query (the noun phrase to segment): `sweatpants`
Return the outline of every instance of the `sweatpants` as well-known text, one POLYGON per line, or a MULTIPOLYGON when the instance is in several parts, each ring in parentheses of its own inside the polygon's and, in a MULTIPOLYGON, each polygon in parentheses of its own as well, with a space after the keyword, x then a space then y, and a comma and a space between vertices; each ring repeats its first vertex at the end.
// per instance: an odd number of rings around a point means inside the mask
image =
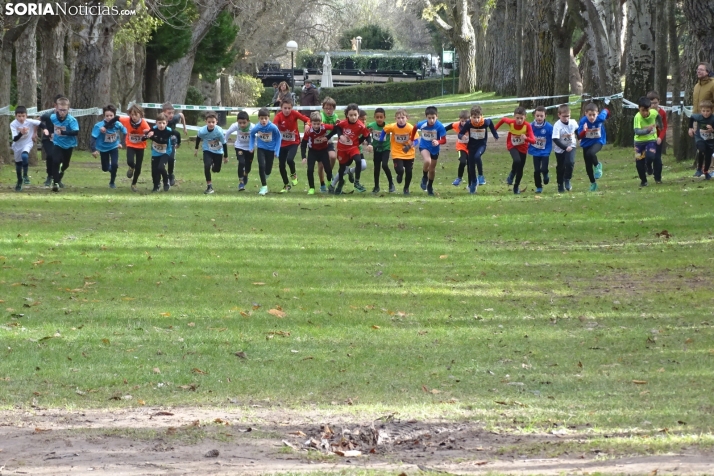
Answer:
POLYGON ((239 149, 235 149, 238 162, 238 170, 237 170, 239 181, 244 181, 251 170, 254 157, 255 153, 245 150, 239 149))
POLYGON ((127 147, 127 165, 134 170, 132 182, 132 185, 137 185, 138 178, 141 173, 142 168, 145 149, 141 149, 129 147, 127 147))
POLYGON ((542 180, 543 177, 548 174, 549 156, 533 156, 534 174, 534 180, 536 188, 542 188, 543 185, 542 180))
POLYGON ((583 149, 583 153, 586 169, 587 174, 591 184, 596 182, 594 175, 594 168, 599 164, 597 154, 602 148, 604 145, 598 142, 590 146, 583 149))
POLYGON ((390 168, 389 166, 390 150, 384 150, 386 151, 379 152, 375 151, 373 159, 374 169, 374 183, 375 187, 379 188, 380 173, 380 169, 383 170, 390 186, 394 185, 393 184, 393 180, 390 168))
POLYGON ((59 183, 61 182, 65 172, 69 167, 72 154, 73 148, 65 149, 59 146, 53 145, 53 154, 52 173, 54 182, 59 183))
POLYGON ((484 144, 475 148, 470 148, 468 152, 467 164, 468 176, 469 185, 478 179, 476 172, 478 172, 478 176, 483 175, 482 156, 486 149, 486 145, 484 144))
POLYGON ((208 151, 203 150, 204 173, 206 182, 212 182, 212 177, 211 172, 220 173, 222 164, 222 155, 219 153, 215 153, 208 151))
POLYGON ((711 166, 712 156, 713 151, 714 153, 714 140, 711 144, 704 140, 697 140, 696 143, 696 147, 699 152, 698 157, 698 169, 703 171, 704 173, 708 172, 711 166))
POLYGON ((406 159, 393 159, 394 166, 397 177, 397 183, 402 183, 402 177, 404 180, 404 189, 408 191, 412 178, 413 172, 414 160, 412 159, 404 160, 406 159))
POLYGON ((576 149, 574 148, 569 152, 565 151, 562 153, 555 153, 556 159, 556 169, 557 183, 559 187, 564 186, 564 181, 568 180, 572 180, 573 173, 575 162, 575 155, 576 149))
POLYGON ((309 188, 315 188, 314 178, 315 164, 318 163, 323 165, 328 181, 332 182, 332 172, 329 159, 329 153, 328 149, 320 150, 309 149, 307 156, 307 172, 309 188))
POLYGON ((164 185, 168 185, 169 176, 166 167, 169 162, 172 158, 167 154, 163 154, 159 156, 152 155, 151 160, 152 175, 152 179, 154 187, 158 187, 162 180, 164 185))
POLYGON ((261 182, 261 186, 267 186, 266 174, 269 174, 268 163, 272 169, 272 164, 275 156, 274 151, 260 148, 256 148, 256 154, 255 154, 258 161, 259 171, 259 175, 261 182))
POLYGON ((116 148, 106 152, 100 152, 100 156, 102 171, 110 173, 110 183, 114 183, 116 178, 118 167, 118 161, 119 157, 118 148, 116 148))
POLYGON ((21 151, 19 152, 15 152, 15 162, 17 179, 18 183, 22 183, 24 177, 28 176, 29 158, 29 153, 26 151, 21 151))
POLYGON ((293 144, 285 147, 281 147, 279 155, 279 168, 282 179, 284 184, 289 184, 289 178, 287 173, 287 169, 286 165, 289 165, 291 175, 295 175, 296 171, 294 159, 298 150, 299 144, 293 144))
POLYGON ((527 156, 526 152, 521 152, 514 147, 509 152, 512 158, 512 165, 511 174, 514 178, 514 189, 519 187, 523 174, 524 167, 526 162, 527 156))

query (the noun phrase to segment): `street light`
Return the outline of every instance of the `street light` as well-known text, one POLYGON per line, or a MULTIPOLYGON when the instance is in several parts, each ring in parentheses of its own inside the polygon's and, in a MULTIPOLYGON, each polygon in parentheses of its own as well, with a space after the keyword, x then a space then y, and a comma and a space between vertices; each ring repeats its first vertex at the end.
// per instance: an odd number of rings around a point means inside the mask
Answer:
POLYGON ((298 46, 297 42, 291 40, 291 41, 288 42, 286 46, 287 50, 291 53, 291 66, 292 90, 294 91, 295 84, 294 79, 294 53, 298 50, 298 46))
POLYGON ((358 36, 355 38, 356 42, 356 54, 359 55, 361 51, 361 47, 362 37, 360 36, 358 36))

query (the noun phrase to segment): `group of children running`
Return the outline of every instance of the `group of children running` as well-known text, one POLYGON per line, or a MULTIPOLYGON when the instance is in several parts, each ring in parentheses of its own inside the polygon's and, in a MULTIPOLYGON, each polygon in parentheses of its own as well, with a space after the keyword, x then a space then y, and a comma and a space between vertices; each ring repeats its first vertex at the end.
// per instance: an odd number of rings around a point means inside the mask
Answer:
MULTIPOLYGON (((367 191, 361 182, 361 172, 368 168, 363 152, 373 153, 374 193, 381 193, 380 178, 383 170, 390 194, 397 192, 395 183, 402 185, 402 193, 409 196, 417 147, 423 162, 420 188, 430 195, 435 195, 433 186, 441 145, 445 144, 447 131, 457 131, 456 149, 459 155, 458 176, 452 185, 461 186, 466 169, 468 193, 476 194, 479 186, 486 185, 483 161, 489 133, 498 141, 498 130, 503 124, 508 127, 506 146, 512 159, 511 170, 506 180, 516 195, 522 193, 520 187, 528 154, 533 159, 536 193, 541 193, 550 180, 548 167, 551 153, 555 152, 558 193, 570 191, 578 140, 582 149, 591 192, 598 190, 597 180, 602 176, 602 165, 596 156, 606 142, 605 122, 611 114, 593 103, 586 104, 584 116, 577 122, 572 119, 568 104, 557 107, 558 119, 553 125, 546 121, 546 107, 535 108, 533 123, 526 122, 526 109, 517 106, 512 118, 504 117, 496 124, 484 117, 480 105, 460 112, 459 121, 444 125, 439 121, 437 107, 427 106, 424 120, 412 125, 405 109, 396 109, 393 123, 387 123, 385 109, 375 108, 373 120, 367 124, 367 114, 354 103, 345 107, 343 120, 338 117, 335 100, 325 98, 321 111, 312 112, 309 117, 295 110, 290 99, 284 99, 271 122, 269 109, 258 110, 258 124, 251 124, 248 112, 240 111, 236 121, 225 132, 219 125, 215 113, 206 114, 206 124, 197 132, 194 157, 201 145, 207 194, 213 194, 212 173, 220 173, 222 164, 228 162, 228 139, 235 133, 234 145, 238 166, 239 191, 245 191, 253 160, 257 158, 261 196, 268 193, 267 182, 277 155, 283 187, 279 192, 286 193, 299 182, 294 161, 298 151, 307 167, 308 195, 316 194, 315 164, 322 193, 342 194, 346 176, 358 193, 367 191), (304 134, 300 134, 298 122, 304 122, 304 134)), ((175 154, 182 141, 177 125, 182 124, 186 135, 185 118, 167 102, 151 127, 146 120, 141 106, 131 105, 127 116, 118 116, 115 106, 103 107, 103 119, 92 128, 90 148, 94 157, 100 157, 102 170, 110 174, 109 188, 115 188, 120 148, 126 147, 127 177, 132 179, 131 189, 136 192, 146 148, 150 146, 153 192, 168 191, 175 183, 175 154)), ((17 191, 30 182, 27 174, 29 153, 37 136, 41 137, 47 172, 46 186, 57 192, 64 186, 62 181, 77 143, 78 123, 69 113, 69 99, 56 97, 54 113, 42 115, 39 121, 27 118, 27 109, 18 105, 11 127, 17 174, 17 191)), ((667 126, 665 113, 659 106, 659 97, 655 91, 638 100, 639 110, 634 120, 636 167, 643 187, 647 185, 647 175, 653 175, 656 182, 662 182, 662 145, 667 126)), ((699 169, 708 180, 714 144, 714 104, 700 105, 702 113, 691 119, 698 124, 697 145, 706 159, 699 169)))

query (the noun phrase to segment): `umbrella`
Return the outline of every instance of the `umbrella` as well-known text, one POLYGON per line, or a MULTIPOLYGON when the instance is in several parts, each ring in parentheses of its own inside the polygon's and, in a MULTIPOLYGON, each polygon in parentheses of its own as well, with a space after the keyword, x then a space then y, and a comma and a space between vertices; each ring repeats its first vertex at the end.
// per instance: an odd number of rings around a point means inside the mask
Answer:
POLYGON ((330 58, 328 53, 326 53, 323 62, 323 71, 321 79, 321 87, 333 87, 332 72, 332 66, 330 58))

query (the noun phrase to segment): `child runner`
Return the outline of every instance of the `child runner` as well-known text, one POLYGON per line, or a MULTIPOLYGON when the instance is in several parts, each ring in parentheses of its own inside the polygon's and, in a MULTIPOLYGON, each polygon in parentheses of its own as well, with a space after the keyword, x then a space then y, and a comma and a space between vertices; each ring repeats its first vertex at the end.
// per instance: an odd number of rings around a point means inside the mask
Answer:
POLYGON ((507 138, 507 148, 512 158, 512 168, 506 183, 514 185, 513 190, 514 194, 520 194, 521 191, 519 187, 522 177, 527 156, 528 144, 535 144, 535 138, 530 124, 525 121, 526 115, 526 110, 522 107, 517 107, 514 111, 514 119, 503 117, 494 128, 498 129, 504 123, 509 125, 509 132, 507 138))
POLYGON ((641 182, 639 187, 644 187, 648 185, 647 174, 647 162, 652 163, 656 154, 657 136, 657 123, 659 119, 659 114, 654 114, 650 111, 651 101, 646 97, 641 97, 638 101, 638 106, 639 112, 635 115, 633 123, 634 133, 634 143, 636 167, 641 182))
POLYGON ((427 191, 428 195, 434 196, 433 187, 433 183, 435 176, 435 171, 440 151, 440 145, 446 143, 446 131, 444 126, 438 119, 438 113, 437 108, 433 106, 429 106, 425 110, 426 119, 419 122, 412 130, 410 139, 414 140, 417 130, 421 131, 421 136, 419 143, 420 153, 423 159, 423 176, 421 182, 421 186, 422 190, 427 191))
POLYGON ((109 188, 116 189, 115 181, 118 168, 119 148, 121 148, 121 138, 119 132, 127 136, 127 130, 122 123, 119 122, 116 116, 116 107, 110 104, 103 108, 104 119, 93 126, 90 141, 90 150, 95 158, 100 154, 102 171, 110 173, 110 177, 109 188))
POLYGON ((374 121, 366 125, 372 134, 374 154, 373 162, 374 166, 374 187, 372 193, 380 193, 379 183, 380 175, 380 170, 384 170, 384 172, 389 184, 389 193, 393 193, 397 190, 394 185, 389 163, 390 153, 390 142, 386 140, 379 142, 380 135, 385 125, 386 114, 384 109, 380 107, 374 110, 374 121))
POLYGON ((166 192, 170 190, 170 179, 166 167, 170 160, 173 149, 174 136, 178 146, 181 141, 181 136, 179 132, 171 129, 167 125, 168 121, 164 113, 157 114, 156 124, 145 137, 152 140, 152 144, 151 161, 153 186, 152 193, 160 192, 160 184, 163 179, 163 190, 166 192))
MULTIPOLYGON (((371 145, 371 133, 368 137, 360 136, 360 141, 359 150, 361 159, 359 165, 361 172, 367 169, 367 163, 364 157, 362 143, 366 141, 367 143, 371 145)), ((358 165, 357 164, 354 166, 346 168, 345 174, 347 175, 350 182, 353 183, 355 182, 355 175, 356 169, 358 165)), ((366 111, 359 109, 358 121, 365 125, 368 123, 366 121, 367 115, 366 111)), ((336 174, 332 180, 331 184, 333 188, 337 186, 339 178, 336 174)))
MULTIPOLYGON (((322 101, 321 121, 325 125, 335 125, 339 120, 339 116, 335 111, 336 107, 336 103, 334 99, 327 97, 322 101)), ((329 142, 327 147, 331 172, 334 168, 337 156, 337 154, 333 143, 329 142)), ((320 162, 318 165, 318 174, 321 185, 319 190, 323 193, 328 192, 325 181, 324 165, 320 162)))
POLYGON ((577 144, 577 134, 578 124, 575 120, 571 119, 569 106, 565 104, 558 107, 558 113, 559 119, 553 126, 552 140, 554 145, 556 160, 556 172, 557 176, 558 192, 570 191, 572 188, 571 183, 575 160, 575 151, 577 144))
POLYGON ((468 157, 468 145, 469 137, 465 136, 459 139, 458 134, 460 129, 469 119, 469 110, 462 110, 459 114, 459 121, 445 125, 445 131, 453 130, 457 132, 456 150, 459 156, 459 164, 457 178, 453 181, 452 185, 456 186, 460 185, 463 180, 463 175, 467 165, 468 157))
POLYGON ((162 111, 167 121, 167 127, 173 131, 177 131, 177 134, 173 135, 171 152, 168 163, 168 174, 170 186, 175 186, 175 177, 174 170, 176 158, 175 159, 176 149, 180 148, 180 143, 178 129, 178 125, 180 122, 183 126, 184 134, 188 135, 185 117, 182 113, 176 113, 174 107, 170 102, 167 102, 162 105, 162 111))
POLYGON ((542 193, 543 185, 547 185, 549 181, 548 167, 550 154, 552 150, 553 125, 546 121, 546 109, 542 106, 538 106, 534 112, 534 120, 531 125, 536 141, 528 147, 528 154, 533 157, 535 188, 536 186, 536 193, 542 193))
POLYGON ((254 153, 249 150, 250 140, 250 132, 253 126, 246 111, 239 111, 236 122, 231 125, 224 135, 228 138, 232 133, 236 132, 236 138, 234 146, 238 163, 238 175, 239 181, 238 190, 243 192, 248 181, 248 174, 250 173, 254 156, 254 153))
POLYGON ((714 104, 708 100, 704 100, 699 103, 700 114, 693 113, 689 119, 689 133, 690 137, 695 137, 697 150, 701 153, 698 156, 699 161, 698 166, 698 170, 702 172, 707 180, 711 178, 709 174, 712 158, 712 154, 714 154, 714 115, 712 115, 714 104), (697 123, 698 134, 695 135, 694 122, 697 123))
MULTIPOLYGON (((285 193, 298 183, 294 159, 297 153, 300 142, 300 135, 297 124, 298 119, 304 123, 309 123, 309 118, 297 111, 293 109, 292 101, 284 98, 281 102, 281 110, 275 116, 273 122, 277 126, 281 133, 281 146, 279 154, 279 168, 281 176, 283 180, 284 186, 280 193, 285 193), (289 180, 287 172, 286 164, 289 165, 291 175, 289 180)), ((269 160, 266 165, 266 175, 269 176, 272 169, 272 160, 269 160)))
POLYGON ((602 165, 597 158, 597 154, 606 143, 606 131, 604 127, 604 121, 608 119, 610 115, 609 110, 605 109, 600 113, 597 104, 589 103, 585 108, 585 115, 580 119, 578 133, 583 151, 586 167, 586 171, 590 180, 590 191, 598 191, 598 186, 595 180, 602 177, 602 165))
POLYGON ((275 155, 280 153, 281 147, 281 135, 280 131, 276 125, 270 122, 270 110, 263 108, 258 111, 259 122, 250 131, 249 151, 254 153, 258 161, 261 184, 259 195, 266 195, 268 192, 266 171, 268 160, 272 165, 275 155))
POLYGON ((40 124, 38 120, 27 119, 27 109, 23 106, 17 106, 15 110, 15 119, 10 125, 12 140, 12 147, 16 167, 17 183, 15 189, 18 192, 22 191, 23 184, 30 184, 28 173, 29 161, 29 153, 32 149, 34 145, 34 140, 37 136, 37 130, 40 124))
MULTIPOLYGON (((332 171, 329 165, 329 156, 328 148, 329 140, 328 136, 329 132, 333 130, 333 126, 322 124, 322 117, 320 112, 316 111, 310 115, 310 128, 305 132, 301 146, 301 152, 302 162, 307 164, 307 172, 309 188, 308 195, 315 195, 314 173, 315 163, 321 163, 327 174, 328 180, 332 181, 332 171), (309 149, 306 156, 306 149, 309 149)), ((331 184, 330 191, 334 191, 331 184)))
POLYGON ((223 129, 217 125, 217 115, 213 112, 208 112, 205 119, 206 123, 197 133, 194 156, 197 156, 199 144, 203 141, 203 155, 204 171, 207 187, 203 194, 213 194, 212 177, 211 172, 216 173, 220 173, 222 163, 221 150, 223 153, 223 162, 228 163, 228 152, 225 135, 223 129))
POLYGON ((137 192, 136 184, 141 173, 146 145, 146 141, 142 138, 150 131, 150 127, 144 118, 144 112, 142 108, 134 103, 128 110, 130 116, 120 116, 119 121, 127 130, 125 142, 127 163, 128 167, 127 172, 127 178, 132 179, 131 190, 137 192))
POLYGON ((53 106, 54 110, 44 114, 40 118, 40 124, 38 133, 41 137, 42 149, 46 166, 47 177, 44 186, 49 188, 52 184, 52 167, 53 147, 52 136, 54 131, 54 127, 51 121, 51 115, 56 112, 57 104, 57 100, 63 97, 62 95, 57 95, 54 99, 53 106))
MULTIPOLYGON (((406 109, 400 108, 395 111, 395 123, 388 124, 384 126, 379 138, 380 143, 385 140, 387 134, 391 134, 390 147, 395 169, 397 183, 401 184, 404 178, 404 186, 403 191, 404 195, 410 195, 409 187, 411 182, 415 155, 414 147, 417 141, 412 142, 410 138, 412 134, 412 130, 414 126, 408 123, 408 115, 406 109)), ((418 132, 414 137, 418 139, 418 132)))
POLYGON ((486 185, 486 180, 483 173, 482 156, 485 152, 487 145, 487 132, 490 131, 495 140, 499 140, 499 136, 491 120, 483 118, 482 108, 477 105, 473 105, 470 111, 470 120, 461 126, 459 132, 458 137, 462 140, 467 138, 468 142, 467 146, 468 152, 467 166, 469 185, 469 193, 475 194, 479 185, 486 185))
POLYGON ((647 164, 647 171, 648 175, 654 174, 655 183, 660 184, 662 181, 662 170, 663 166, 662 161, 662 151, 666 138, 666 134, 668 126, 666 110, 660 108, 659 97, 657 91, 650 91, 647 96, 651 103, 651 109, 657 112, 662 123, 658 122, 657 129, 657 133, 658 137, 656 143, 656 153, 653 162, 647 164))
MULTIPOLYGON (((359 107, 353 103, 348 105, 345 111, 346 119, 337 123, 334 130, 335 135, 338 135, 338 145, 337 149, 338 161, 340 165, 338 173, 339 182, 335 190, 335 194, 341 194, 344 183, 344 174, 351 163, 355 165, 355 174, 354 189, 359 192, 364 192, 367 190, 360 184, 361 164, 361 156, 359 146, 362 138, 370 138, 370 132, 363 123, 358 120, 359 114, 359 107)), ((372 152, 372 147, 370 144, 367 151, 372 152)))
POLYGON ((79 126, 77 120, 69 114, 70 102, 67 98, 62 97, 57 100, 57 104, 56 113, 52 114, 50 118, 54 128, 53 139, 53 161, 52 166, 53 177, 52 192, 59 192, 59 188, 64 188, 62 181, 64 175, 70 164, 73 148, 77 146, 77 137, 79 130, 79 126))

